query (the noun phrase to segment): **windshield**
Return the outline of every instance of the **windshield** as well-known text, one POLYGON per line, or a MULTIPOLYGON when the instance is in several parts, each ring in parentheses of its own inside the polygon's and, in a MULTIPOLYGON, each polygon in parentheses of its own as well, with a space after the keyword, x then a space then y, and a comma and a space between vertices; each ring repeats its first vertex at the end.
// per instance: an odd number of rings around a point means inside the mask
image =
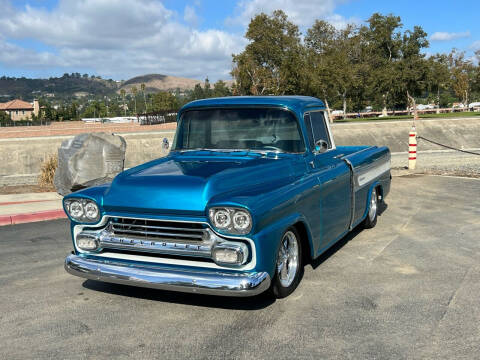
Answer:
POLYGON ((172 149, 177 151, 198 149, 219 150, 244 150, 273 151, 293 153, 300 153, 305 151, 305 147, 297 121, 293 114, 286 110, 270 108, 251 108, 237 109, 217 109, 195 110, 186 111, 180 119, 174 144, 172 149))

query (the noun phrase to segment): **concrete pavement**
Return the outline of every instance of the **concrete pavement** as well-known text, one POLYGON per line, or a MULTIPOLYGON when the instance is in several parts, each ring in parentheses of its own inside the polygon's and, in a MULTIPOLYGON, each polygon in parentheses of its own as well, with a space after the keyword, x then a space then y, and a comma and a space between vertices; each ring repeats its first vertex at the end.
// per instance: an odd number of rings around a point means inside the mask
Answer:
POLYGON ((66 217, 62 205, 62 197, 56 193, 52 192, 46 192, 44 193, 10 194, 6 195, 0 195, 0 225, 8 225, 29 222, 56 219, 66 217))
POLYGON ((262 297, 241 299, 182 294, 109 284, 73 277, 63 270, 63 260, 72 248, 67 220, 62 220, 0 227, 0 359, 155 359, 320 359, 478 359, 480 339, 480 243, 480 207, 478 203, 480 179, 414 175, 394 178, 386 208, 374 229, 354 232, 306 268, 304 277, 298 289, 288 298, 275 301, 262 297))

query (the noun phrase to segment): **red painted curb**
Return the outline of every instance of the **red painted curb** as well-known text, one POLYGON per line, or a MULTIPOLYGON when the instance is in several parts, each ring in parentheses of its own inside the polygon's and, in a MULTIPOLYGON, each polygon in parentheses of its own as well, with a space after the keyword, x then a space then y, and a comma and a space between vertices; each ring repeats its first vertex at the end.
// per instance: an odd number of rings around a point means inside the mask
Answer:
POLYGON ((59 209, 55 210, 51 210, 28 213, 9 215, 0 216, 0 226, 5 225, 17 224, 33 222, 51 220, 62 218, 66 218, 67 217, 63 209, 59 209))
POLYGON ((2 216, 4 215, 0 216, 0 226, 6 225, 10 225, 11 223, 11 217, 10 215, 2 216))
POLYGON ((6 202, 0 203, 0 206, 16 205, 19 204, 33 203, 42 202, 57 201, 57 199, 54 199, 50 200, 36 200, 18 201, 6 202))

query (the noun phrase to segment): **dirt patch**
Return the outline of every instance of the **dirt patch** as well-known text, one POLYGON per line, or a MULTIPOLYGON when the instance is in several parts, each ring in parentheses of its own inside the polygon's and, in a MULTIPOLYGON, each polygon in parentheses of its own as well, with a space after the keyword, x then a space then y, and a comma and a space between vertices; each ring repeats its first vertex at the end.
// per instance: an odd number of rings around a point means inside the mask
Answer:
POLYGON ((0 186, 0 194, 14 194, 33 193, 50 192, 54 192, 57 190, 53 187, 45 187, 37 185, 18 185, 16 186, 0 186))

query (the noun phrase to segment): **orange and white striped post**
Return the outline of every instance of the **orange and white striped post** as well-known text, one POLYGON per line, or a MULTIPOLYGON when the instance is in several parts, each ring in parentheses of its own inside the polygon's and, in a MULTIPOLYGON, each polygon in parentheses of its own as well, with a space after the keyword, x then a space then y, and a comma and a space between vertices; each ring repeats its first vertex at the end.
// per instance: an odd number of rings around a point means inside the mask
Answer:
POLYGON ((409 133, 409 142, 408 163, 408 167, 410 170, 414 170, 416 165, 417 142, 416 138, 417 134, 416 130, 415 125, 413 125, 411 130, 409 133))

